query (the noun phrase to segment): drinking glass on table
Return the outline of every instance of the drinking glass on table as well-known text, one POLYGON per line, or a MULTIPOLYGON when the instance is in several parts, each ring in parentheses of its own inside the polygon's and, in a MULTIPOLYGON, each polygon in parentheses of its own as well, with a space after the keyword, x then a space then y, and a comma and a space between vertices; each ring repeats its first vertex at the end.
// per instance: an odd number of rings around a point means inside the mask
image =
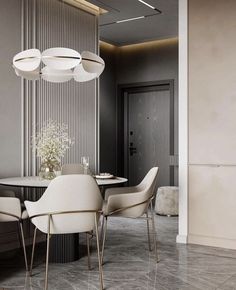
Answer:
POLYGON ((84 170, 84 174, 88 174, 89 162, 89 157, 87 156, 82 156, 81 159, 81 163, 83 166, 84 170))

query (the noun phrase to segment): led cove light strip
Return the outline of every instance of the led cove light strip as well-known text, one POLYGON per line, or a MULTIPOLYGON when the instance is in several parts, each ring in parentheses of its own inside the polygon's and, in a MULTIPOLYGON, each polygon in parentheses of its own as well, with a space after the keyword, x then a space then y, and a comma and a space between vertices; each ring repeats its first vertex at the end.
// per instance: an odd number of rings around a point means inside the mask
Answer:
POLYGON ((140 2, 154 10, 155 10, 155 7, 154 7, 146 2, 142 0, 137 0, 140 2))
POLYGON ((142 16, 138 17, 132 18, 121 20, 115 22, 117 23, 121 23, 131 21, 140 19, 145 18, 145 16, 142 16))

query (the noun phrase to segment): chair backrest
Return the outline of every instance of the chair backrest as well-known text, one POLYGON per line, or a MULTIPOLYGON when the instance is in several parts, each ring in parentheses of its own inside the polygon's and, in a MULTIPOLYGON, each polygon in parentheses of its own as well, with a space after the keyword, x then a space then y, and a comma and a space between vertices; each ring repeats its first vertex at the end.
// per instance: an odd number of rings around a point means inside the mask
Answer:
POLYGON ((141 190, 147 190, 151 197, 155 192, 155 189, 157 181, 157 177, 159 168, 158 167, 154 167, 152 168, 151 168, 141 182, 137 187, 138 188, 141 190))
POLYGON ((0 222, 7 222, 16 221, 20 219, 21 217, 21 206, 20 201, 18 198, 14 197, 0 197, 0 222), (2 214, 1 212, 8 213, 6 214, 2 214))
POLYGON ((140 205, 124 210, 116 215, 127 217, 139 217, 143 215, 146 211, 149 202, 145 202, 154 195, 155 186, 157 181, 158 167, 152 167, 146 175, 140 184, 132 188, 136 191, 128 193, 110 196, 108 199, 108 211, 112 211, 118 208, 124 208, 136 204, 140 204, 140 205))
MULTIPOLYGON (((62 165, 62 169, 61 173, 62 175, 79 174, 84 174, 84 168, 82 164, 76 163, 74 164, 64 164, 62 165)), ((89 168, 88 167, 87 174, 93 175, 92 174, 89 168)))
MULTIPOLYGON (((103 202, 100 191, 96 182, 90 175, 83 175, 76 174, 72 175, 65 175, 57 177, 53 180, 51 182, 41 198, 36 202, 25 202, 26 207, 30 217, 37 214, 59 212, 69 212, 65 214, 52 215, 51 222, 51 228, 50 233, 73 233, 90 231, 94 228, 95 216, 94 212, 80 213, 69 213, 72 211, 97 211, 102 209, 102 204, 103 202)), ((33 218, 32 221, 38 229, 47 234, 48 217, 46 216, 33 218)))

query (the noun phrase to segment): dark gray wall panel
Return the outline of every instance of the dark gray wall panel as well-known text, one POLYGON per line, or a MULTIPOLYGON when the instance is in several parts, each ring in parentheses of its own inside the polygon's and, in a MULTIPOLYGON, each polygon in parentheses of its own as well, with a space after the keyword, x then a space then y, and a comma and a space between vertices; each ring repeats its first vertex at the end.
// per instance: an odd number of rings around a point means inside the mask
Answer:
MULTIPOLYGON (((117 84, 125 84, 174 79, 174 151, 175 155, 178 155, 178 89, 177 85, 178 81, 178 42, 177 38, 150 42, 141 44, 126 46, 118 48, 112 53, 110 46, 102 43, 100 47, 101 54, 106 60, 106 67, 103 75, 100 80, 100 103, 104 105, 100 109, 101 118, 100 127, 101 136, 100 137, 100 165, 104 170, 113 169, 114 167, 114 161, 117 157, 113 146, 108 147, 106 138, 104 137, 109 136, 109 143, 112 144, 111 140, 115 141, 117 137, 116 126, 116 110, 117 100, 116 96, 117 84), (114 52, 117 58, 114 61, 114 52), (106 109, 106 114, 104 111, 104 106, 106 109)), ((175 165, 175 185, 178 181, 178 171, 175 165)))
POLYGON ((105 60, 106 66, 104 71, 100 78, 100 172, 109 172, 117 175, 116 160, 116 97, 116 49, 112 46, 103 46, 100 50, 101 57, 105 60))

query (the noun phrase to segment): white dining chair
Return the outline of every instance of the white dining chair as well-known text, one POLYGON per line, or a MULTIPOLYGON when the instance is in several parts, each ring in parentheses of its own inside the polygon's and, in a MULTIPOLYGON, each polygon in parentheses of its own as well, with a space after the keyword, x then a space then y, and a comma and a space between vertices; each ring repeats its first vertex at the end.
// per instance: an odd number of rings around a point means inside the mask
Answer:
MULTIPOLYGON (((0 197, 16 197, 16 193, 12 190, 4 189, 5 190, 1 189, 0 192, 0 197)), ((23 212, 25 210, 25 206, 23 201, 21 201, 21 208, 23 212)))
MULTIPOLYGON (((80 174, 87 174, 92 175, 92 174, 89 168, 85 169, 81 163, 70 163, 66 164, 63 164, 62 167, 61 174, 63 175, 80 174)), ((89 270, 91 268, 90 257, 90 244, 93 237, 93 232, 87 232, 86 235, 87 250, 88 262, 88 266, 89 270)))
MULTIPOLYGON (((62 175, 79 174, 85 174, 85 170, 82 164, 78 163, 73 163, 69 164, 63 164, 62 167, 61 173, 62 175)), ((92 175, 91 171, 88 167, 87 172, 87 174, 92 175)))
POLYGON ((24 219, 28 218, 28 215, 26 210, 22 211, 20 199, 14 197, 14 192, 10 191, 9 192, 5 192, 1 194, 6 196, 0 196, 0 222, 6 223, 9 222, 17 222, 18 224, 18 232, 19 242, 23 249, 25 265, 26 271, 28 271, 28 265, 26 251, 24 235, 23 228, 22 224, 24 219))
POLYGON ((49 251, 50 236, 54 234, 66 234, 90 232, 95 228, 95 230, 97 241, 97 248, 99 268, 100 284, 100 289, 103 289, 103 276, 99 244, 98 221, 101 213, 102 205, 102 198, 97 184, 91 175, 83 175, 75 174, 73 175, 64 175, 57 177, 51 181, 47 189, 39 200, 35 202, 25 201, 25 205, 31 220, 35 227, 31 259, 30 274, 32 273, 36 235, 37 229, 46 234, 47 234, 46 270, 45 283, 45 289, 48 289, 48 273, 49 251))
POLYGON ((102 232, 103 236, 102 249, 102 262, 103 260, 105 243, 106 237, 108 218, 115 216, 118 217, 132 218, 145 218, 147 222, 147 229, 149 250, 152 251, 151 245, 150 230, 149 223, 151 220, 152 227, 154 247, 156 262, 159 262, 158 253, 157 254, 156 236, 154 216, 152 201, 154 197, 156 185, 158 171, 158 167, 153 167, 147 174, 144 178, 141 183, 136 186, 119 188, 111 188, 106 190, 105 195, 105 199, 103 209, 103 213, 102 232), (149 216, 149 208, 151 212, 151 216, 149 216), (142 215, 146 215, 145 217, 142 215))

